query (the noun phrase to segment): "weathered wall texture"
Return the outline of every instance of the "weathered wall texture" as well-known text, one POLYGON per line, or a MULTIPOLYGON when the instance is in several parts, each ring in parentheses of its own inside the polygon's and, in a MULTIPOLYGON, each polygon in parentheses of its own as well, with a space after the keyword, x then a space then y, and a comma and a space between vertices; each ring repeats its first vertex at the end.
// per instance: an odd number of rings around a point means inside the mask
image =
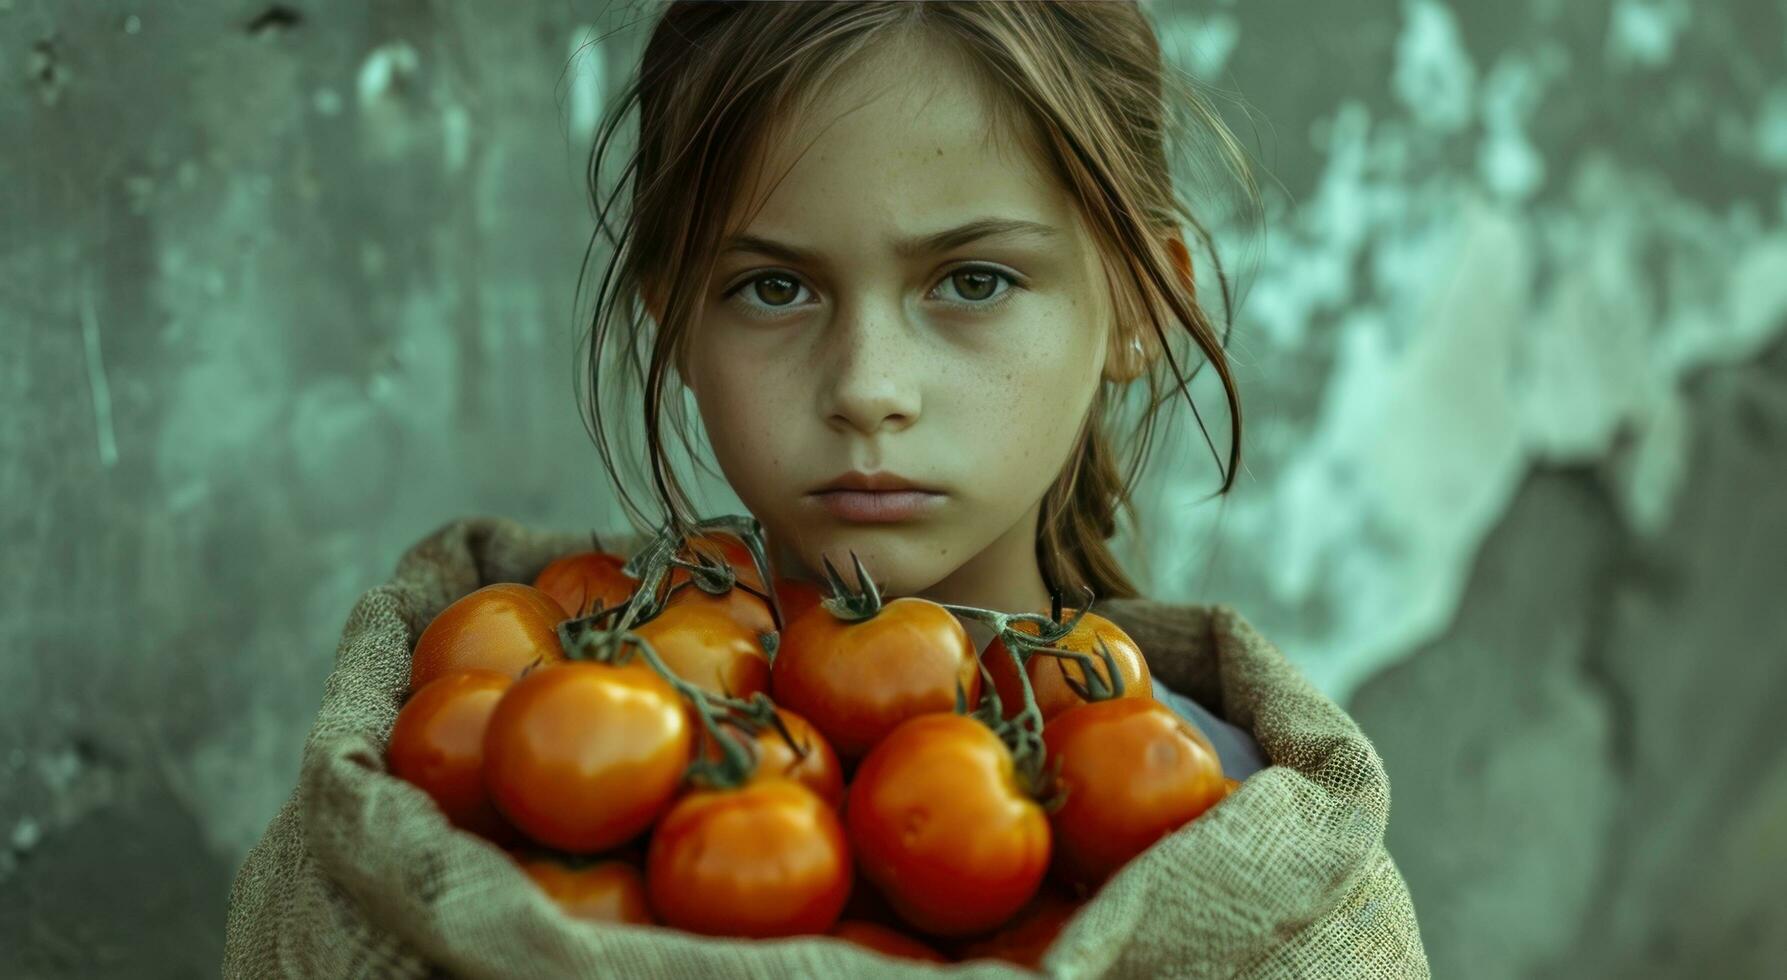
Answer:
MULTIPOLYGON (((1787 959, 1787 920, 1770 888, 1787 866, 1787 743, 1771 709, 1787 687, 1787 617, 1779 601, 1787 530, 1787 4, 1779 0, 1476 0, 1148 2, 1179 65, 1247 101, 1223 109, 1264 168, 1267 234, 1223 228, 1225 255, 1249 285, 1233 341, 1247 411, 1247 468, 1226 504, 1197 504, 1217 475, 1184 421, 1140 498, 1151 550, 1134 561, 1161 598, 1233 601, 1358 717, 1388 760, 1396 796, 1390 841, 1413 891, 1438 977, 1757 975, 1787 959)), ((150 4, 0 0, 0 652, 0 976, 183 976, 215 972, 229 877, 288 791, 346 611, 412 541, 450 517, 482 511, 564 528, 620 526, 573 401, 574 289, 591 222, 580 175, 597 111, 626 75, 638 31, 593 40, 639 16, 639 4, 385 2, 150 4)))

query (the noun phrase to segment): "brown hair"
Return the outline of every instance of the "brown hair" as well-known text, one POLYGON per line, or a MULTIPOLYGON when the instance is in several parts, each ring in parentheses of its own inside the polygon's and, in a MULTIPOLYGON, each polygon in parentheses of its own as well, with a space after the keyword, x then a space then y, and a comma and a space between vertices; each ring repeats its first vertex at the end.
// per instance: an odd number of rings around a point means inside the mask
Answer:
POLYGON ((1148 392, 1127 468, 1120 472, 1107 416, 1129 386, 1101 380, 1076 449, 1044 497, 1035 550, 1044 582, 1071 601, 1082 583, 1100 598, 1136 596, 1136 587, 1108 548, 1120 507, 1135 512, 1129 495, 1152 442, 1156 413, 1175 391, 1184 392, 1212 453, 1216 453, 1162 319, 1163 313, 1181 325, 1221 380, 1233 423, 1219 494, 1229 491, 1241 456, 1240 398, 1224 350, 1232 314, 1230 289, 1207 230, 1175 194, 1166 144, 1174 107, 1215 134, 1213 159, 1240 178, 1257 213, 1258 195, 1235 139, 1187 77, 1164 69, 1152 25, 1134 2, 888 2, 812 3, 673 2, 666 5, 646 43, 636 75, 606 114, 590 157, 588 176, 600 236, 608 235, 612 249, 590 324, 587 369, 591 432, 632 522, 651 527, 622 484, 602 421, 603 348, 619 305, 626 306, 623 384, 612 392, 619 407, 639 403, 624 383, 636 379, 643 389, 645 453, 664 518, 685 532, 697 517, 660 444, 666 407, 684 448, 694 458, 682 399, 664 399, 668 369, 683 363, 685 339, 748 163, 784 112, 799 105, 872 43, 915 29, 952 45, 982 80, 998 121, 1031 136, 1044 161, 1075 195, 1099 246, 1123 347, 1137 337, 1171 366, 1173 382, 1165 385, 1149 359, 1148 392), (1225 314, 1221 337, 1181 277, 1163 236, 1189 225, 1215 265, 1225 314), (624 118, 638 109, 638 146, 606 201, 602 186, 603 162, 624 118), (658 331, 646 329, 646 304, 654 294, 663 303, 658 331), (631 205, 616 223, 609 218, 624 190, 631 205), (701 287, 652 290, 670 282, 701 287))

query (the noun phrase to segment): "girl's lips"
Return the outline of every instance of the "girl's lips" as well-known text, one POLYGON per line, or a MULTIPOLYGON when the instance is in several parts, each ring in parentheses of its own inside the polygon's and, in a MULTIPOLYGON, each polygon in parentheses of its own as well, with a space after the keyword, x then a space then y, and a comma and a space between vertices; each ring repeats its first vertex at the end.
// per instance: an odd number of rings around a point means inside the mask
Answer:
POLYGON ((907 520, 920 514, 942 502, 945 494, 914 490, 887 491, 833 490, 817 493, 813 495, 830 514, 839 520, 867 523, 881 523, 907 520))

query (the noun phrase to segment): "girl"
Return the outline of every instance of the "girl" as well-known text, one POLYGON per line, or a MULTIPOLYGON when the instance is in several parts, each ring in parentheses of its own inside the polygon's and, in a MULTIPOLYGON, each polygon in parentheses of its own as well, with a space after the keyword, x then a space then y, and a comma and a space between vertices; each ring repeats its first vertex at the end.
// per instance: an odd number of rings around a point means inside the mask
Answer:
MULTIPOLYGON (((1406 886, 1384 846, 1389 782, 1367 738, 1231 608, 1141 598, 1107 546, 1141 457, 1119 475, 1114 433, 1146 445, 1166 390, 1186 391, 1186 358, 1208 361, 1226 392, 1234 436, 1222 465, 1225 492, 1239 463, 1240 408, 1219 335, 1199 303, 1183 227, 1204 233, 1173 193, 1165 138, 1169 107, 1205 112, 1188 92, 1170 98, 1153 31, 1134 3, 670 3, 654 27, 636 79, 595 143, 594 177, 627 109, 636 108, 640 135, 623 219, 596 196, 614 252, 596 306, 589 366, 596 441, 635 524, 658 528, 629 497, 603 428, 602 403, 644 407, 650 479, 660 505, 686 535, 696 517, 663 454, 664 407, 676 425, 679 387, 693 396, 725 478, 763 527, 777 575, 821 581, 818 569, 865 564, 886 596, 906 595, 1021 613, 1091 595, 1149 657, 1160 698, 1193 719, 1217 745, 1226 774, 1248 782, 1196 820, 1150 846, 1025 955, 1059 976, 1427 977, 1428 971, 1406 886), (1144 383, 1149 396, 1132 431, 1120 431, 1125 392, 1144 383), (622 368, 616 385, 602 354, 618 329, 622 368)), ((419 631, 450 602, 488 583, 530 581, 551 558, 587 545, 587 537, 544 534, 497 517, 456 520, 408 551, 390 582, 364 594, 349 617, 293 796, 244 863, 231 894, 226 976, 653 976, 904 976, 926 971, 825 938, 723 943, 670 929, 593 928, 556 914, 501 851, 450 827, 426 794, 394 777, 383 763, 419 631)), ((1113 772, 1145 772, 1148 758, 1106 759, 1113 772)), ((1119 810, 1148 799, 1084 796, 1119 810)), ((1011 974, 982 961, 976 975, 1011 974)))
MULTIPOLYGON (((1128 386, 1146 381, 1150 397, 1138 429, 1143 452, 1166 386, 1183 389, 1181 351, 1187 338, 1220 377, 1234 424, 1221 490, 1231 487, 1242 433, 1238 396, 1217 331, 1199 304, 1182 226, 1203 230, 1176 198, 1168 169, 1163 74, 1153 30, 1134 4, 671 3, 650 38, 636 83, 603 128, 589 171, 596 176, 625 111, 637 105, 640 134, 629 201, 603 282, 589 351, 594 433, 630 517, 646 521, 619 478, 603 425, 602 393, 629 412, 643 400, 651 475, 661 509, 683 524, 697 519, 662 449, 664 397, 679 383, 691 392, 725 478, 763 527, 777 573, 818 582, 825 557, 842 570, 859 555, 885 593, 1015 611, 1048 611, 1052 596, 1136 597, 1136 588, 1106 546, 1143 458, 1118 475, 1112 414, 1128 386), (632 372, 609 388, 602 354, 613 330, 622 329, 632 372), (619 306, 641 295, 652 326, 619 317, 619 306)), ((1229 776, 1242 780, 1265 764, 1251 735, 1160 684, 1156 695, 1208 733, 1229 776)), ((1176 96, 1213 121, 1190 90, 1176 96)), ((983 649, 991 632, 964 621, 983 649)))

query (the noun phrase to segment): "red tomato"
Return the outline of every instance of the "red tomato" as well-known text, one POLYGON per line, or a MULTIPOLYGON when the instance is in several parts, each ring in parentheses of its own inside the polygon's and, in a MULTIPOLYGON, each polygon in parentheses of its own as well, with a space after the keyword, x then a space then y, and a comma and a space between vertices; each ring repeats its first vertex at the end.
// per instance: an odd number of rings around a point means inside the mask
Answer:
MULTIPOLYGON (((1103 637, 1111 653, 1124 686, 1123 697, 1152 698, 1151 675, 1138 645, 1119 626, 1095 612, 1084 613, 1074 631, 1051 645, 1060 649, 1087 654, 1093 660, 1095 676, 1109 680, 1096 640, 1103 637)), ((1083 684, 1087 676, 1076 661, 1036 653, 1026 666, 1038 707, 1045 722, 1069 708, 1085 703, 1067 682, 1069 678, 1083 684)), ((991 676, 1006 718, 1014 717, 1023 707, 1023 697, 1013 658, 1001 638, 992 638, 981 658, 991 676)), ((1037 635, 1037 627, 1021 620, 1015 624, 1020 631, 1037 635)), ((1063 609, 1062 619, 1070 619, 1075 610, 1063 609)))
POLYGON ((576 660, 531 673, 516 682, 492 713, 485 739, 485 783, 499 811, 527 835, 547 846, 575 853, 590 853, 621 844, 649 826, 669 804, 691 758, 692 740, 684 702, 671 686, 640 659, 621 666, 576 660))
POLYGON ((771 664, 755 633, 737 624, 720 609, 708 604, 671 605, 651 620, 632 630, 647 640, 664 663, 677 677, 715 694, 744 698, 769 690, 771 664))
POLYGON ((1049 824, 1040 806, 1017 786, 1011 753, 990 729, 970 717, 943 712, 911 718, 885 737, 863 760, 849 788, 845 813, 851 843, 863 875, 879 888, 902 919, 930 935, 957 936, 984 931, 1007 920, 1034 895, 1048 867, 1051 847, 1049 824))
POLYGON ((638 869, 624 861, 608 860, 577 867, 569 866, 552 857, 535 857, 522 862, 522 870, 570 917, 589 921, 630 924, 656 924, 650 912, 643 876, 638 869))
POLYGON ((773 698, 811 721, 844 758, 858 758, 903 721, 925 713, 954 711, 959 685, 971 705, 979 698, 980 680, 974 644, 957 618, 936 602, 916 597, 900 597, 886 603, 872 618, 853 622, 840 619, 822 606, 810 610, 783 630, 772 671, 773 698))
POLYGON ((553 663, 565 658, 555 627, 567 617, 555 599, 531 586, 516 583, 496 583, 476 590, 449 605, 430 622, 417 641, 412 657, 410 684, 412 691, 449 671, 470 668, 497 670, 514 677, 538 661, 553 663))
POLYGON ((1032 969, 1040 967, 1042 958, 1081 904, 1052 887, 1043 886, 1032 901, 1009 922, 989 936, 964 944, 958 951, 961 959, 987 958, 1001 960, 1032 969))
POLYGON ((1061 714, 1043 729, 1050 764, 1058 767, 1057 788, 1066 798, 1050 819, 1055 833, 1057 871, 1074 884, 1096 885, 1162 837, 1198 816, 1224 796, 1223 777, 1217 755, 1206 737, 1164 705, 1152 700, 1122 698, 1082 705, 1061 714))
POLYGON ((606 609, 624 604, 638 586, 638 580, 622 572, 626 559, 599 551, 586 551, 563 556, 547 565, 534 580, 534 586, 555 599, 568 619, 584 615, 593 610, 598 602, 606 609))
POLYGON ((647 860, 648 893, 659 920, 668 925, 697 933, 761 938, 825 932, 836 922, 852 886, 851 856, 834 809, 805 787, 790 780, 767 780, 728 790, 701 790, 687 794, 664 816, 653 832, 647 860))
MULTIPOLYGON (((756 751, 757 764, 750 778, 752 782, 780 778, 791 779, 806 786, 835 808, 842 804, 844 796, 844 781, 839 760, 832 748, 810 723, 788 710, 777 707, 776 711, 799 751, 773 727, 767 727, 749 738, 756 751)), ((710 736, 702 733, 703 751, 708 759, 717 759, 721 753, 710 736)), ((731 733, 740 734, 738 729, 732 727, 731 733)))
POLYGON ((949 961, 941 953, 924 943, 893 928, 864 920, 847 920, 839 922, 829 934, 889 956, 923 961, 943 963, 949 961))
POLYGON ((776 582, 776 589, 783 616, 784 625, 792 622, 823 601, 824 593, 818 585, 801 579, 787 578, 779 578, 776 582))
POLYGON ((391 773, 425 790, 454 825, 493 840, 506 841, 515 836, 494 808, 482 782, 483 742, 490 715, 513 681, 507 673, 470 669, 447 673, 416 690, 398 714, 388 742, 387 757, 391 773))

